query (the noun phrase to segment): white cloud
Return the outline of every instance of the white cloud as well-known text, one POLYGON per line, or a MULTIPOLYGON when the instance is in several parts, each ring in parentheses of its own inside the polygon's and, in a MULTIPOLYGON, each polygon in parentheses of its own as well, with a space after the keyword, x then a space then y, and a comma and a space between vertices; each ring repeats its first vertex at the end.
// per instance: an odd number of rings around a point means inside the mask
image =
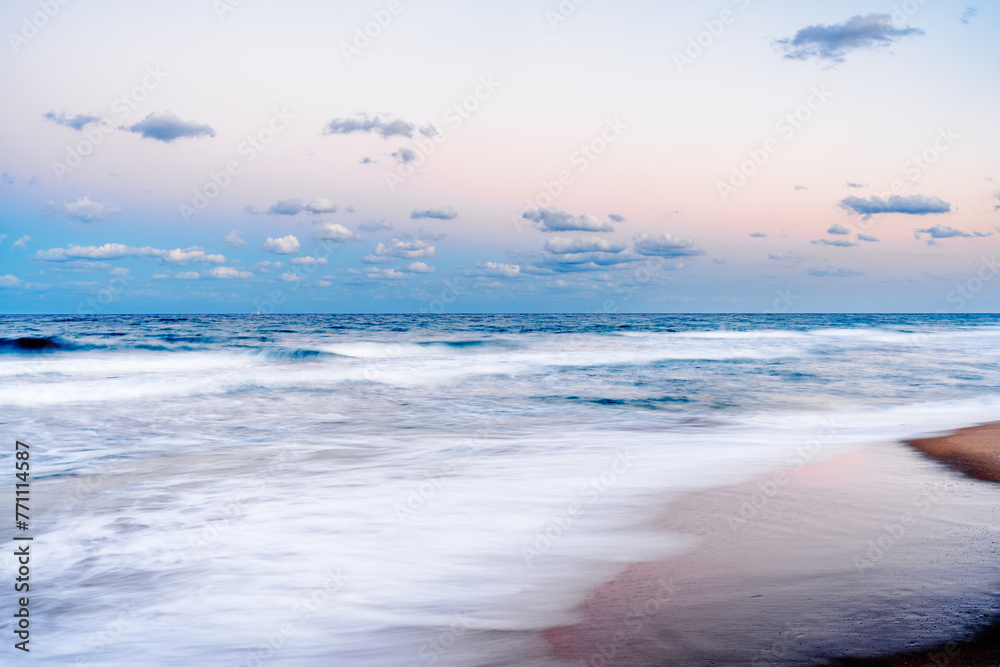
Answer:
POLYGON ((50 210, 66 215, 82 222, 91 222, 103 220, 109 216, 120 212, 122 210, 116 205, 91 201, 87 195, 75 201, 65 202, 61 204, 50 201, 47 205, 50 210))
POLYGON ((332 213, 337 211, 337 206, 335 206, 331 200, 320 198, 307 203, 303 210, 316 214, 325 213, 332 213))
POLYGON ((424 219, 429 218, 445 220, 452 220, 456 218, 458 214, 452 206, 445 206, 443 207, 431 207, 423 209, 414 209, 410 215, 411 219, 424 219))
POLYGON ((268 237, 263 246, 263 250, 268 250, 276 254, 297 254, 300 250, 300 241, 293 235, 289 235, 279 238, 274 238, 268 237))
POLYGON ((437 270, 433 267, 428 265, 423 262, 413 262, 406 267, 407 271, 415 273, 432 273, 437 270))
POLYGON ((207 254, 204 249, 198 246, 193 246, 182 250, 179 248, 168 251, 161 261, 168 263, 182 264, 193 263, 207 263, 220 264, 225 263, 226 259, 222 254, 207 254))
POLYGON ((0 288, 12 288, 17 287, 21 285, 21 280, 17 277, 13 275, 8 274, 6 275, 0 275, 0 288))
POLYGON ((183 272, 175 274, 175 279, 186 280, 197 280, 201 277, 199 273, 195 271, 190 271, 188 272, 183 272))
POLYGON ((247 243, 241 236, 241 231, 234 229, 223 239, 232 247, 236 248, 245 247, 247 243))
POLYGON ((315 235, 317 239, 336 242, 344 242, 359 239, 356 235, 343 225, 334 223, 323 223, 315 228, 315 235))
POLYGON ((393 268, 382 269, 370 268, 366 275, 371 278, 382 278, 395 280, 404 279, 410 277, 405 273, 393 268))
POLYGON ((377 244, 373 255, 367 256, 362 260, 371 263, 389 261, 396 259, 415 259, 433 257, 435 252, 436 248, 421 240, 404 241, 394 237, 387 242, 377 244))
POLYGON ((703 254, 704 251, 695 247, 693 240, 674 237, 668 233, 653 235, 643 232, 633 238, 636 252, 642 255, 668 257, 691 256, 703 254))
POLYGON ((519 265, 490 262, 483 264, 476 264, 482 275, 494 276, 512 278, 521 275, 521 268, 519 265))
POLYGON ((602 221, 590 214, 584 213, 579 216, 574 216, 557 207, 536 209, 529 210, 523 213, 522 218, 538 223, 543 232, 574 231, 609 232, 614 231, 614 225, 602 221))
POLYGON ((37 251, 31 258, 43 261, 63 262, 77 259, 118 259, 128 257, 146 257, 150 256, 161 257, 166 255, 167 251, 150 247, 133 247, 116 243, 106 243, 100 246, 78 246, 72 245, 65 249, 61 248, 55 248, 43 251, 37 251))
POLYGON ((280 280, 287 282, 299 282, 303 279, 295 273, 286 273, 279 276, 280 280))
POLYGON ((26 235, 13 242, 11 247, 14 248, 22 249, 26 247, 27 242, 31 241, 31 237, 26 235))
POLYGON ((326 266, 330 262, 325 258, 317 258, 310 256, 305 256, 291 259, 291 264, 295 265, 310 266, 315 266, 319 265, 326 266))
POLYGON ((222 279, 247 278, 253 277, 252 273, 248 271, 239 269, 232 267, 215 267, 207 272, 206 275, 213 278, 222 279))
POLYGON ((262 261, 254 264, 253 267, 255 269, 261 271, 265 273, 269 273, 271 269, 279 270, 283 265, 283 263, 279 261, 274 262, 266 261, 262 261))
POLYGON ((625 250, 625 244, 617 244, 598 237, 580 238, 574 239, 559 237, 553 237, 547 241, 544 247, 547 251, 556 254, 563 254, 597 252, 619 253, 625 250))

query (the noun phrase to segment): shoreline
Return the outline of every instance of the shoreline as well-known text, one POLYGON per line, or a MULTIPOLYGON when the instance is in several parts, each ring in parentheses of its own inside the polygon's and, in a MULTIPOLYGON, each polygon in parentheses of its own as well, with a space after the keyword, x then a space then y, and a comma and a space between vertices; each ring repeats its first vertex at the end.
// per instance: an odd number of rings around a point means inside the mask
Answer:
MULTIPOLYGON (((969 477, 988 482, 1000 482, 1000 421, 955 430, 945 435, 903 441, 908 445, 930 458, 938 460, 969 477)), ((986 667, 1000 664, 1000 617, 996 617, 990 624, 984 626, 968 641, 953 641, 938 645, 926 651, 856 660, 840 659, 825 667, 901 667, 906 665, 923 664, 962 667, 986 667)))
MULTIPOLYGON (((1000 665, 1000 629, 996 595, 1000 590, 1000 563, 990 556, 1000 536, 993 512, 1000 500, 1000 485, 983 485, 981 474, 992 474, 990 454, 994 436, 1000 443, 1000 424, 987 424, 946 435, 887 446, 883 443, 745 483, 690 494, 669 504, 655 524, 660 529, 693 537, 697 544, 689 551, 661 561, 634 564, 609 583, 597 587, 577 611, 581 620, 572 626, 549 628, 542 633, 553 657, 582 665, 652 667, 665 664, 838 665, 865 667, 895 667, 899 665, 1000 665)), ((994 469, 1000 475, 1000 455, 994 469)))

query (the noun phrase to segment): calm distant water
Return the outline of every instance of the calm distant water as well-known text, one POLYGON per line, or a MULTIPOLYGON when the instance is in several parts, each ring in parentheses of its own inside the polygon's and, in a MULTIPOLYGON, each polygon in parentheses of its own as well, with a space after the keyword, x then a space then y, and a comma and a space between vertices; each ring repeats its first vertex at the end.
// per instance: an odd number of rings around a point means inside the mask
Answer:
MULTIPOLYGON (((33 659, 43 664, 138 665, 473 665, 483 631, 528 630, 564 622, 591 586, 634 562, 658 558, 683 548, 684 538, 649 530, 641 523, 681 492, 739 481, 781 467, 807 449, 816 460, 853 447, 996 419, 1000 412, 1000 316, 308 316, 0 316, 0 459, 10 466, 15 437, 32 445, 37 592, 33 659)), ((1 506, 9 508, 13 478, 4 472, 1 506)), ((4 553, 4 577, 13 578, 14 560, 4 553)), ((5 617, 0 632, 9 638, 11 625, 5 617)))

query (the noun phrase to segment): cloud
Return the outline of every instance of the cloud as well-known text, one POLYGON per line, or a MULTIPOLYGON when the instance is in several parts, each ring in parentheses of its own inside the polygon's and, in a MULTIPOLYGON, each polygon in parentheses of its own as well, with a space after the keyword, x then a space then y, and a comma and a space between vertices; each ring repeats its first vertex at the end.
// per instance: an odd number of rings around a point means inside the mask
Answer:
POLYGON ((194 246, 186 249, 174 249, 166 252, 161 261, 168 263, 182 264, 193 263, 208 263, 221 264, 225 262, 226 258, 220 254, 207 254, 202 247, 194 246))
POLYGON ((811 241, 812 244, 817 245, 823 245, 839 247, 851 247, 859 245, 846 239, 837 239, 833 240, 829 239, 820 239, 818 240, 811 241))
POLYGON ((794 190, 798 191, 799 190, 808 190, 807 186, 797 185, 795 187, 794 185, 794 190))
POLYGON ((95 116, 79 114, 71 116, 61 112, 57 114, 53 112, 43 113, 44 118, 56 124, 71 128, 78 131, 83 129, 87 124, 99 122, 101 119, 95 116))
POLYGON ((291 264, 303 266, 326 266, 330 262, 325 258, 317 258, 310 256, 304 256, 291 259, 291 264))
POLYGON ((382 269, 370 268, 365 276, 372 279, 381 278, 397 280, 402 279, 406 279, 410 277, 408 274, 393 268, 382 269))
POLYGON ((239 230, 233 229, 230 233, 226 235, 224 239, 229 246, 236 248, 247 246, 247 242, 241 237, 241 233, 239 230))
MULTIPOLYGON (((998 200, 1000 200, 1000 190, 999 190, 994 193, 994 197, 998 200)), ((995 205, 994 211, 1000 211, 1000 205, 995 205)))
POLYGON ((748 235, 752 238, 767 238, 767 234, 762 232, 753 232, 748 235))
POLYGON ((280 200, 273 205, 267 210, 267 214, 272 215, 295 215, 301 212, 304 208, 301 199, 291 199, 289 200, 280 200))
POLYGON ((415 259, 433 257, 436 249, 435 247, 422 240, 415 240, 405 241, 394 237, 385 243, 378 243, 373 254, 362 258, 367 263, 376 263, 401 259, 415 259))
POLYGON ((821 269, 809 269, 808 273, 814 276, 821 277, 845 277, 860 276, 865 275, 861 272, 831 265, 829 265, 825 268, 821 269))
POLYGON ((356 235, 347 228, 340 224, 327 222, 316 226, 314 230, 314 235, 317 239, 341 243, 354 240, 360 240, 356 235))
POLYGON ((279 279, 285 282, 301 282, 302 278, 298 275, 294 273, 286 273, 280 275, 279 279))
POLYGON ((27 243, 31 241, 31 237, 26 235, 25 235, 13 242, 11 246, 12 248, 21 249, 25 248, 27 243))
POLYGON ((865 186, 866 185, 853 182, 847 182, 844 187, 859 189, 865 187, 865 186))
POLYGON ((143 120, 127 128, 131 132, 139 134, 144 137, 167 143, 179 138, 204 136, 215 137, 215 132, 209 125, 183 121, 172 113, 166 112, 164 113, 151 113, 143 120))
POLYGON ((122 244, 112 243, 106 243, 100 246, 80 246, 72 245, 65 249, 61 248, 54 248, 43 251, 37 251, 31 258, 41 261, 64 262, 80 259, 90 259, 94 260, 109 259, 119 259, 127 257, 162 257, 166 255, 167 251, 150 247, 133 247, 122 244))
POLYGON ((960 18, 961 23, 968 24, 974 18, 978 15, 979 11, 977 8, 971 7, 966 7, 960 18))
POLYGON ((313 214, 330 213, 335 213, 338 209, 338 207, 334 205, 332 201, 322 198, 311 200, 305 207, 305 210, 313 214))
POLYGON ((769 260, 780 261, 802 261, 803 256, 790 252, 771 252, 769 255, 769 260))
POLYGON ((928 234, 931 239, 966 238, 978 238, 992 236, 994 232, 985 233, 976 231, 977 232, 967 233, 953 227, 938 224, 928 228, 914 229, 914 238, 921 239, 921 234, 928 234))
POLYGON ((416 154, 413 150, 403 147, 402 147, 396 152, 390 154, 399 164, 408 164, 412 162, 416 159, 416 154))
POLYGON ((623 223, 626 219, 625 217, 619 214, 612 213, 607 216, 612 221, 616 223, 623 223))
POLYGON ((300 250, 300 241, 293 235, 288 235, 284 237, 276 238, 267 237, 262 249, 270 251, 276 254, 297 254, 300 250))
POLYGON ((252 273, 248 271, 239 269, 232 267, 216 267, 206 272, 205 276, 213 278, 222 279, 249 278, 253 277, 252 273))
POLYGON ((49 211, 66 215, 82 222, 91 222, 103 220, 122 211, 117 205, 91 201, 87 195, 75 201, 60 203, 49 201, 46 206, 49 211))
POLYGON ((521 266, 514 264, 509 264, 490 262, 477 264, 476 266, 480 275, 509 278, 518 277, 521 273, 521 266))
POLYGON ((393 230, 393 224, 384 220, 379 220, 377 221, 367 221, 358 225, 358 228, 367 231, 376 232, 374 231, 393 230))
POLYGON ((13 275, 7 274, 5 275, 0 275, 0 288, 13 288, 17 287, 21 285, 21 280, 17 277, 13 275))
POLYGON ((613 225, 602 221, 592 215, 584 213, 579 216, 574 216, 557 207, 533 209, 524 212, 522 218, 533 221, 540 225, 541 231, 546 232, 574 231, 609 232, 614 231, 613 225))
POLYGON ((280 269, 283 265, 283 263, 279 261, 274 262, 266 261, 262 261, 254 264, 253 267, 255 269, 265 273, 270 273, 270 269, 280 269))
POLYGON ((410 263, 406 268, 406 270, 413 273, 432 273, 437 270, 433 267, 428 265, 423 262, 418 262, 410 263))
POLYGON ((621 253, 627 247, 623 244, 617 244, 598 237, 572 239, 559 237, 553 237, 545 243, 544 249, 551 253, 558 254, 568 254, 602 252, 611 253, 621 253))
POLYGON ((871 242, 879 242, 878 238, 862 233, 857 233, 857 237, 860 241, 871 242))
MULTIPOLYGON (((372 133, 377 134, 387 139, 393 136, 412 138, 414 132, 417 128, 416 124, 397 119, 388 118, 384 120, 378 115, 361 114, 351 118, 336 118, 330 121, 324 128, 323 133, 328 135, 333 134, 372 133)), ((432 125, 420 127, 420 133, 426 136, 434 136, 438 132, 432 125)))
POLYGON ((853 50, 888 45, 902 37, 910 35, 924 35, 923 31, 916 28, 897 28, 891 25, 891 18, 889 14, 871 13, 865 16, 856 15, 843 23, 830 25, 813 25, 800 29, 793 38, 776 41, 785 51, 785 58, 800 60, 812 58, 843 62, 845 56, 853 50))
POLYGON ((868 199, 856 197, 847 197, 839 202, 840 207, 851 212, 863 215, 866 220, 875 214, 884 213, 901 213, 913 215, 920 215, 946 213, 951 211, 951 204, 937 197, 929 197, 922 195, 913 195, 904 197, 897 195, 891 195, 888 200, 878 196, 874 196, 868 199))
POLYGON ((458 214, 450 205, 443 207, 432 207, 424 209, 414 209, 410 215, 410 219, 422 219, 429 218, 445 220, 452 220, 456 218, 458 214))
POLYGON ((835 235, 850 235, 850 230, 846 226, 839 224, 833 224, 827 231, 828 234, 835 235))
MULTIPOLYGON (((188 271, 175 274, 174 277, 175 279, 186 280, 198 280, 202 277, 198 272, 194 271, 188 271)), ((220 268, 226 268, 224 267, 217 267, 220 268)))
POLYGON ((647 256, 676 257, 701 255, 706 251, 696 248, 692 239, 683 239, 674 237, 667 233, 653 236, 645 232, 633 237, 636 253, 647 256))

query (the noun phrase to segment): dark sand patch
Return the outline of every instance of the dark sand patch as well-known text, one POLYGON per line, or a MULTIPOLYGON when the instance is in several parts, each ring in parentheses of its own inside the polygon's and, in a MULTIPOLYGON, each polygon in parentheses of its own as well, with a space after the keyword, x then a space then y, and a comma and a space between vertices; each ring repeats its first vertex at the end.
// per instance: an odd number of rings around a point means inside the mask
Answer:
POLYGON ((906 448, 886 444, 770 475, 755 482, 691 494, 671 504, 658 527, 696 537, 694 548, 667 560, 633 565, 612 581, 598 588, 578 610, 581 621, 571 626, 551 628, 544 633, 554 657, 579 665, 647 667, 670 665, 814 665, 893 653, 895 662, 853 662, 858 665, 924 665, 927 651, 941 653, 949 641, 962 639, 940 658, 950 664, 1000 664, 996 662, 973 662, 981 649, 965 641, 997 618, 1000 586, 1000 529, 996 520, 1000 488, 968 479, 906 448))

